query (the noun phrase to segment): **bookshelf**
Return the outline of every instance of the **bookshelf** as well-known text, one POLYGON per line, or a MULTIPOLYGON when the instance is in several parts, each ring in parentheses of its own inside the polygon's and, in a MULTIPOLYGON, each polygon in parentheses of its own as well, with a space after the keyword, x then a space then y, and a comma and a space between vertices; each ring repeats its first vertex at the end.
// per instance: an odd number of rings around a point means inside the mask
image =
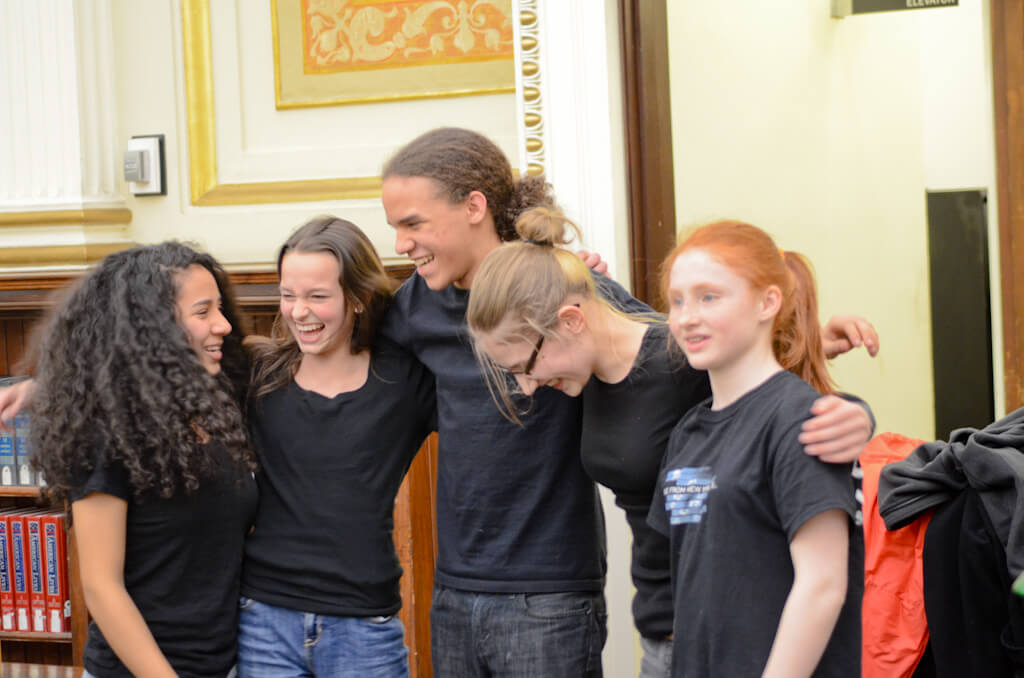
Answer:
MULTIPOLYGON (((71 601, 71 631, 60 633, 0 631, 0 654, 5 662, 12 661, 25 663, 69 666, 74 665, 81 666, 88 625, 88 618, 79 582, 77 551, 72 532, 68 529, 66 549, 68 557, 68 585, 71 601)), ((39 488, 27 486, 0 486, 0 506, 24 508, 43 507, 39 488)))
POLYGON ((5 662, 0 665, 0 678, 80 678, 83 669, 67 666, 59 666, 5 662))
MULTIPOLYGON (((409 650, 410 678, 431 678, 429 612, 432 596, 436 541, 434 516, 437 442, 433 434, 420 451, 399 491, 394 510, 394 539, 404 574, 400 583, 403 605, 399 615, 405 627, 409 650)), ((73 530, 68 530, 68 568, 72 613, 71 633, 50 634, 0 633, 0 678, 19 676, 66 676, 57 665, 81 667, 83 652, 88 630, 88 615, 81 592, 73 530), (17 674, 5 672, 8 666, 22 666, 17 674)), ((13 374, 19 360, 32 340, 32 328, 51 303, 52 292, 70 283, 72 276, 0 277, 0 375, 13 374)), ((278 302, 276 273, 263 271, 234 271, 231 276, 241 309, 250 322, 250 331, 269 335, 278 302)), ((39 501, 39 488, 0 485, 0 507, 30 507, 39 501)), ((387 267, 393 278, 403 279, 412 273, 412 266, 387 267)))

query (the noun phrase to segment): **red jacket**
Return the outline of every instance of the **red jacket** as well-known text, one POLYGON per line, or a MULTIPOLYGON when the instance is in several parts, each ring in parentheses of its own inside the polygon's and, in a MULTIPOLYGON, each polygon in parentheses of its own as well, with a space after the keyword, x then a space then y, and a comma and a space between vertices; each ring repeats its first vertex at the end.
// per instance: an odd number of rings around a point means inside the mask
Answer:
POLYGON ((865 543, 865 585, 862 612, 863 649, 862 662, 862 678, 910 678, 928 645, 928 631, 924 604, 922 555, 927 526, 931 516, 931 511, 901 529, 888 531, 878 511, 878 481, 882 467, 891 462, 900 461, 923 442, 893 433, 882 433, 870 441, 859 460, 863 471, 863 523, 865 543))

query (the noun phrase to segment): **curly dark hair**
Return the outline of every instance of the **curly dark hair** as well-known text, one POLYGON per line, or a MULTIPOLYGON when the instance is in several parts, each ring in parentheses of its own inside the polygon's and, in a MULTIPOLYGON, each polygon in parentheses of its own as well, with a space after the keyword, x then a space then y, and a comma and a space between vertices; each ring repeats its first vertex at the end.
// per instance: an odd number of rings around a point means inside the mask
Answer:
POLYGON ((110 255, 72 287, 46 320, 36 373, 36 391, 33 397, 30 443, 36 452, 31 462, 46 480, 51 501, 69 501, 73 480, 92 470, 97 463, 121 462, 126 468, 135 496, 158 494, 167 498, 182 488, 187 493, 199 488, 200 478, 216 469, 203 443, 211 439, 222 443, 239 468, 256 470, 249 444, 242 412, 250 370, 250 361, 243 347, 244 331, 227 275, 213 257, 174 241, 139 247, 110 255), (214 276, 222 298, 222 313, 233 328, 223 339, 222 372, 214 377, 203 367, 178 319, 175 303, 178 292, 176 274, 193 265, 202 266, 214 276))
POLYGON ((400 149, 385 165, 381 176, 424 177, 432 179, 440 184, 449 202, 458 203, 466 200, 472 191, 480 191, 485 197, 501 241, 517 240, 515 221, 524 210, 539 206, 554 207, 551 187, 542 176, 527 176, 515 181, 508 158, 492 141, 477 132, 460 128, 439 128, 424 133, 400 149))
MULTIPOLYGON (((294 232, 282 246, 277 256, 277 270, 280 278, 284 257, 291 252, 311 253, 322 252, 330 254, 338 260, 340 269, 340 285, 347 304, 354 308, 363 308, 356 316, 350 341, 350 353, 355 354, 372 347, 378 327, 391 302, 394 285, 370 240, 360 228, 351 222, 329 215, 323 215, 310 220, 294 232)), ((255 364, 252 388, 252 396, 259 397, 284 387, 293 379, 301 361, 301 350, 282 316, 277 313, 270 337, 250 337, 246 345, 252 352, 255 364)))

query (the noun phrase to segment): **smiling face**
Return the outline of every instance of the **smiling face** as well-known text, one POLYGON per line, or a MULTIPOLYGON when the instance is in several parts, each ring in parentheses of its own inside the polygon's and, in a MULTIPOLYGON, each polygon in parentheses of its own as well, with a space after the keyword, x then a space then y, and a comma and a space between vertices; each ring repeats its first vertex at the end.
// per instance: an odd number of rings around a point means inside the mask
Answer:
POLYGON ((580 351, 577 338, 561 324, 555 332, 542 336, 531 330, 511 330, 507 319, 493 331, 477 333, 476 340, 480 349, 498 366, 514 376, 524 394, 531 395, 539 388, 544 386, 556 389, 572 397, 579 396, 592 375, 592 370, 588 367, 584 352, 580 351), (531 332, 537 336, 532 339, 525 335, 531 332))
POLYGON ((195 352, 204 368, 211 374, 217 375, 221 370, 221 362, 223 355, 223 338, 231 332, 231 326, 221 311, 221 294, 215 278, 206 268, 198 264, 194 264, 175 274, 178 290, 175 302, 176 312, 179 324, 185 332, 191 347, 195 352))
POLYGON ((340 284, 340 264, 333 254, 325 252, 305 252, 291 251, 281 261, 280 312, 303 354, 324 356, 350 345, 354 321, 354 309, 347 302, 340 284))
POLYGON ((395 229, 395 250, 397 254, 409 257, 415 265, 417 272, 432 290, 441 290, 452 284, 462 288, 469 288, 475 273, 486 254, 500 243, 492 223, 488 225, 483 223, 486 213, 486 201, 480 193, 475 192, 463 202, 452 203, 443 194, 441 185, 433 179, 422 177, 388 176, 382 184, 382 202, 388 223, 395 229))
POLYGON ((747 280, 716 260, 704 249, 687 249, 677 256, 671 267, 668 289, 670 331, 694 368, 712 372, 730 367, 738 363, 756 347, 766 343, 770 349, 770 331, 777 306, 765 306, 765 294, 754 290, 747 280))

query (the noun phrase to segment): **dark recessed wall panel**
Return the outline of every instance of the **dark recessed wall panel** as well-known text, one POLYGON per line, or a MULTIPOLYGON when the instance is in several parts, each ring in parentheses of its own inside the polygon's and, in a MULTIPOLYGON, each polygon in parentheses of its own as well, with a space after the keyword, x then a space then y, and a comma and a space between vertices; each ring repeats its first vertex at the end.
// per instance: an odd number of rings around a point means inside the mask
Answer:
POLYGON ((993 421, 994 415, 986 193, 982 190, 927 192, 935 411, 936 436, 945 440, 953 429, 964 427, 981 427, 993 421))

